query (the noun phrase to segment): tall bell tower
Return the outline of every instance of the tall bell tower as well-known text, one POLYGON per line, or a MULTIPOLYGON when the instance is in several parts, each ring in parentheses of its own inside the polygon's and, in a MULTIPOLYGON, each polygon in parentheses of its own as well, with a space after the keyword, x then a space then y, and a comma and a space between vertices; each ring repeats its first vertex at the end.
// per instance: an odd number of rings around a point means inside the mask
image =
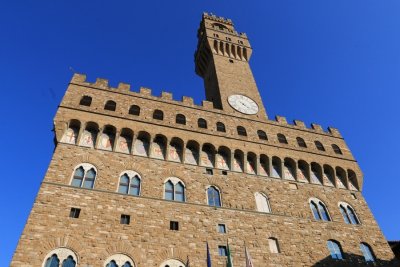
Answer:
POLYGON ((196 73, 204 79, 204 82, 207 100, 213 102, 215 108, 221 109, 237 116, 261 120, 267 120, 267 115, 249 64, 249 61, 252 53, 252 49, 245 33, 239 33, 235 31, 232 21, 227 19, 210 14, 204 13, 198 31, 198 45, 195 54, 195 59, 196 73))

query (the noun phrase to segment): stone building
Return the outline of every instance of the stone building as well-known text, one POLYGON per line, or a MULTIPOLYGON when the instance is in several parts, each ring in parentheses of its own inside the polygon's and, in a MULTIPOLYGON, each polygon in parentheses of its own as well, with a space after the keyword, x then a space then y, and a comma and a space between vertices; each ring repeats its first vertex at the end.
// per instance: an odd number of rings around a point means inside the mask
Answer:
POLYGON ((198 44, 195 56, 196 73, 204 79, 206 98, 201 105, 195 105, 191 97, 183 97, 181 101, 174 100, 171 93, 163 92, 161 96, 153 96, 149 88, 140 88, 140 92, 132 92, 128 84, 120 83, 117 88, 111 88, 106 80, 98 79, 93 83, 87 82, 85 75, 75 74, 70 82, 54 119, 55 147, 54 153, 12 260, 11 266, 65 267, 80 266, 182 267, 188 265, 198 267, 206 266, 207 242, 213 266, 225 266, 228 242, 234 266, 245 266, 245 246, 255 266, 365 266, 370 263, 377 266, 395 266, 394 256, 361 193, 363 181, 362 172, 338 130, 330 127, 326 132, 317 123, 308 129, 302 121, 287 122, 284 117, 268 118, 249 65, 252 49, 246 34, 236 32, 231 20, 204 13, 198 31, 198 44))

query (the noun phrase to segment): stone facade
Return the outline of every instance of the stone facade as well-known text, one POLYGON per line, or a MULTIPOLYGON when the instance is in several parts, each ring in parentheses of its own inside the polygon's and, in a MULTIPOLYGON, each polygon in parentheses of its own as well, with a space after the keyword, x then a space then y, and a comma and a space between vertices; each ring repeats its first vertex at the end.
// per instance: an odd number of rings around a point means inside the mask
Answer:
POLYGON ((318 124, 308 128, 299 120, 290 125, 284 117, 277 117, 275 121, 268 119, 248 63, 252 50, 245 34, 237 34, 230 20, 204 14, 198 33, 199 43, 196 54, 196 71, 205 81, 207 100, 200 106, 195 105, 190 97, 183 97, 182 101, 173 100, 172 94, 163 92, 161 96, 153 96, 149 88, 141 88, 139 92, 132 92, 129 85, 121 83, 117 88, 109 88, 107 80, 97 79, 95 83, 88 83, 84 75, 74 74, 54 119, 56 147, 47 172, 12 260, 11 266, 45 266, 46 259, 61 248, 73 251, 77 266, 104 266, 113 259, 120 266, 125 262, 137 267, 184 266, 189 258, 191 266, 206 266, 206 241, 209 245, 213 266, 225 266, 226 256, 218 256, 218 246, 224 246, 228 240, 235 266, 245 266, 245 243, 256 266, 366 266, 360 248, 360 242, 368 244, 374 253, 376 266, 395 266, 394 256, 362 195, 362 173, 338 130, 330 127, 326 133, 318 124), (257 103, 260 111, 252 116, 240 113, 225 101, 230 94, 245 94, 257 103), (82 164, 93 167, 96 173, 93 188, 73 187, 74 171, 82 164), (140 178, 140 195, 119 193, 120 177, 127 171, 134 171, 140 178), (165 184, 169 177, 181 181, 185 188, 183 202, 166 200, 165 184), (316 220, 310 208, 310 199, 318 199, 325 203, 331 221, 316 220), (361 224, 346 224, 339 208, 339 202, 345 202, 354 209, 361 224), (344 260, 332 260, 327 245, 328 239, 340 243, 344 260), (212 185, 220 191, 221 207, 208 206, 207 190, 212 185), (271 212, 259 212, 254 196, 257 192, 267 196, 271 212), (268 238, 277 240, 280 253, 271 253, 268 238), (80 208, 79 218, 70 218, 71 208, 80 208), (120 219, 122 214, 130 216, 130 224, 121 224, 120 219), (176 114, 185 115, 185 124, 176 123, 176 114), (170 221, 178 221, 179 231, 170 230, 170 221), (203 118, 207 123, 207 128, 198 128, 198 118, 203 118), (129 114, 132 104, 140 107, 139 114, 129 114), (245 127, 248 136, 238 135, 237 126, 245 127), (152 117, 156 109, 163 112, 163 120, 152 117), (225 125, 226 132, 217 131, 216 125, 219 121, 225 125), (117 105, 109 110, 103 109, 111 99, 117 105), (218 224, 225 224, 227 233, 218 233, 218 224), (278 141, 277 134, 284 134, 288 144, 278 141), (316 148, 314 141, 322 142, 325 152, 316 148), (257 130, 266 132, 267 141, 259 137, 257 130), (90 97, 90 104, 81 102, 84 96, 90 97), (298 137, 305 141, 306 147, 299 146, 298 137), (332 145, 336 145, 340 150, 335 152, 332 145))

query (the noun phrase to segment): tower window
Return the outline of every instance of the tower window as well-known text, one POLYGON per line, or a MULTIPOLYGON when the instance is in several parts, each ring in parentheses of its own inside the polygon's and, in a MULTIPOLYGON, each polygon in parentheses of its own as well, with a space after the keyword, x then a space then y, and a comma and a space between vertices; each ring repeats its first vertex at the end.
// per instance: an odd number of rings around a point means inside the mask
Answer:
POLYGON ((217 122, 216 127, 217 127, 217 131, 220 132, 226 132, 225 125, 221 122, 217 122))
POLYGON ((124 224, 129 225, 130 223, 130 215, 128 215, 122 214, 120 220, 120 224, 124 224))
POLYGON ((96 176, 96 171, 93 165, 88 164, 84 163, 75 169, 72 180, 71 185, 77 187, 81 187, 91 189, 94 187, 94 184, 96 176))
POLYGON ((375 257, 370 246, 369 245, 365 243, 361 243, 360 246, 360 248, 363 254, 364 258, 366 262, 373 262, 375 261, 375 257))
POLYGON ((225 224, 218 224, 218 232, 221 233, 226 233, 226 228, 225 224))
POLYGON ((321 201, 317 199, 314 199, 310 201, 310 207, 311 209, 315 220, 331 221, 326 207, 321 201))
POLYGON ((129 114, 132 115, 134 115, 139 116, 140 114, 140 107, 136 105, 132 105, 129 110, 129 114))
POLYGON ((241 126, 239 126, 238 125, 237 130, 238 135, 243 136, 247 136, 247 133, 245 128, 241 126))
POLYGON ((343 260, 342 251, 340 247, 340 244, 336 241, 332 240, 328 240, 327 245, 328 248, 331 255, 331 258, 334 259, 339 260, 343 260))
POLYGON ((165 182, 164 187, 164 199, 169 200, 183 202, 185 201, 185 187, 182 181, 175 177, 171 177, 165 182))
POLYGON ((215 187, 213 186, 211 186, 207 189, 208 205, 218 207, 222 206, 221 205, 220 194, 219 190, 215 187))
POLYGON ((177 124, 186 125, 186 117, 182 114, 177 114, 176 117, 176 122, 177 124))
POLYGON ((83 96, 81 99, 79 104, 83 106, 90 106, 92 101, 92 97, 88 96, 83 96))
POLYGON ((200 128, 207 129, 207 124, 206 120, 202 119, 204 118, 199 118, 201 119, 198 119, 198 127, 200 128))
POLYGON ((113 100, 108 100, 105 105, 104 108, 104 110, 115 111, 116 109, 116 102, 112 101, 113 100))
POLYGON ((288 144, 288 142, 286 138, 283 134, 277 134, 277 136, 279 143, 284 144, 288 144))
POLYGON ((260 140, 268 140, 267 134, 263 131, 262 130, 258 130, 257 133, 258 136, 260 140))
POLYGON ((339 155, 343 154, 341 150, 336 144, 332 144, 332 148, 336 154, 341 154, 339 155))
POLYGON ((163 120, 164 119, 164 115, 163 111, 157 109, 157 111, 156 109, 153 113, 153 119, 159 120, 163 120))
POLYGON ((276 253, 274 254, 280 253, 279 245, 278 244, 278 240, 275 238, 268 238, 268 242, 269 248, 271 253, 276 253))
POLYGON ((226 38, 227 41, 232 41, 231 38, 227 37, 226 38))
POLYGON ((307 146, 303 138, 299 137, 296 138, 299 148, 300 147, 307 148, 307 146))
POLYGON ((179 222, 175 221, 170 221, 170 230, 177 231, 179 231, 179 222))
POLYGON ((232 59, 229 59, 230 64, 231 63, 235 63, 234 62, 232 59))
POLYGON ((325 151, 325 149, 321 142, 317 141, 314 142, 317 149, 321 151, 325 151))
POLYGON ((77 208, 71 208, 69 216, 71 218, 79 218, 80 213, 81 209, 77 208))
POLYGON ((219 256, 227 256, 227 247, 225 246, 218 246, 218 250, 219 256))
POLYGON ((212 35, 217 38, 219 38, 219 35, 215 33, 212 35))

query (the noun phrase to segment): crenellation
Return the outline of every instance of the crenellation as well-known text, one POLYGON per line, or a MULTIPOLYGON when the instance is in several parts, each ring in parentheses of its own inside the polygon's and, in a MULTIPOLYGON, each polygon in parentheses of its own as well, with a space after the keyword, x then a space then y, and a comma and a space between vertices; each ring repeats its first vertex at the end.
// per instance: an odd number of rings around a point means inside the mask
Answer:
POLYGON ((321 133, 325 133, 325 132, 322 127, 321 125, 315 123, 311 123, 311 128, 315 130, 317 132, 321 133))
POLYGON ((161 98, 161 99, 168 100, 173 100, 173 94, 169 92, 162 91, 161 98))
POLYGON ((338 129, 333 127, 328 127, 329 134, 330 132, 333 136, 342 138, 342 136, 338 129))
POLYGON ((108 79, 100 78, 96 78, 96 80, 94 84, 95 87, 98 87, 104 89, 110 89, 109 84, 109 83, 108 79))
POLYGON ((144 87, 140 87, 139 93, 146 96, 152 96, 152 90, 149 88, 144 87))
POLYGON ((71 83, 82 83, 86 82, 86 75, 84 74, 74 73, 72 79, 71 78, 71 83))
POLYGON ((211 110, 214 109, 213 102, 205 100, 203 100, 202 103, 202 105, 201 105, 203 108, 211 110))
POLYGON ((126 83, 120 82, 118 85, 117 90, 124 92, 130 92, 130 89, 131 85, 126 83))
POLYGON ((279 123, 284 125, 288 125, 288 123, 286 117, 281 116, 277 115, 275 118, 275 120, 279 123))
POLYGON ((296 126, 302 129, 307 129, 307 128, 304 122, 299 120, 294 120, 293 122, 295 126, 296 126))
POLYGON ((192 106, 194 105, 194 99, 191 97, 186 96, 182 96, 182 103, 192 106))

